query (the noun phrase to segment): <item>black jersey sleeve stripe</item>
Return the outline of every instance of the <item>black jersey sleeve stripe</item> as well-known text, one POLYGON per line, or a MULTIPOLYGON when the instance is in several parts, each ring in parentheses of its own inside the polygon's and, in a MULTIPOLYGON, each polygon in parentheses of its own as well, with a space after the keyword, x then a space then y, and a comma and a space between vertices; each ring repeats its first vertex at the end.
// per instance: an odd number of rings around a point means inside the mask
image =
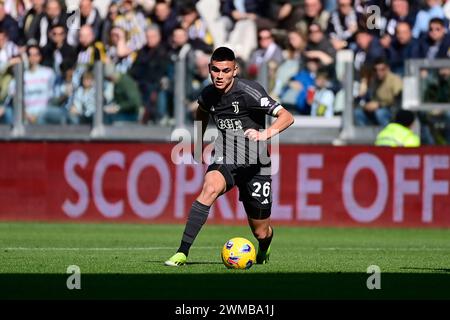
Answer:
POLYGON ((262 96, 263 94, 257 89, 249 85, 246 85, 248 89, 248 90, 252 91, 255 95, 262 96))
POLYGON ((257 90, 248 85, 245 85, 245 89, 252 97, 253 98, 257 101, 259 101, 263 95, 257 90))
POLYGON ((256 103, 260 100, 261 96, 260 95, 255 93, 255 92, 248 90, 247 89, 247 93, 255 102, 256 103))

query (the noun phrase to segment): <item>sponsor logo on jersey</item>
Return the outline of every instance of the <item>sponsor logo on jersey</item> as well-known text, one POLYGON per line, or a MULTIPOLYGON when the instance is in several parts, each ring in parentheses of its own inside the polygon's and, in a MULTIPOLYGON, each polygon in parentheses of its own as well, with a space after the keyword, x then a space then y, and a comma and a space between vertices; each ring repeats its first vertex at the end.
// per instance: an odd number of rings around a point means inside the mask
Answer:
POLYGON ((216 122, 217 123, 217 127, 222 130, 234 130, 232 131, 242 130, 243 128, 241 120, 235 119, 217 119, 216 122))

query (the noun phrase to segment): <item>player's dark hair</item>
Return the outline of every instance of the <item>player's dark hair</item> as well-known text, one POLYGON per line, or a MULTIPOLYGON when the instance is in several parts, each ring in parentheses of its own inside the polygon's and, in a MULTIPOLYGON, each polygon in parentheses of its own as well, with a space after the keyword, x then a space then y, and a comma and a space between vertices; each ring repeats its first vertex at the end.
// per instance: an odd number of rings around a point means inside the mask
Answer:
POLYGON ((226 47, 220 47, 216 49, 215 49, 211 57, 211 61, 235 61, 236 59, 234 52, 230 49, 226 47))
POLYGON ((412 111, 406 110, 399 110, 395 116, 394 121, 394 122, 402 125, 406 127, 410 127, 414 121, 415 119, 415 115, 412 111))

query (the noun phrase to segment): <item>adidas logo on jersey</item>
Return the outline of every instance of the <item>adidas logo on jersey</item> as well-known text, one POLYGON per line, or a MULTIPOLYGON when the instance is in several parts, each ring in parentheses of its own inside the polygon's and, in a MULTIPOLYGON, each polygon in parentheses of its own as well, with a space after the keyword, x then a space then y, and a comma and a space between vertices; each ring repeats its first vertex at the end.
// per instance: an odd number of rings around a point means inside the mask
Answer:
POLYGON ((264 97, 260 99, 261 108, 262 107, 268 107, 270 104, 270 102, 268 98, 266 97, 264 97))
POLYGON ((267 198, 261 203, 264 204, 268 204, 269 202, 267 198))

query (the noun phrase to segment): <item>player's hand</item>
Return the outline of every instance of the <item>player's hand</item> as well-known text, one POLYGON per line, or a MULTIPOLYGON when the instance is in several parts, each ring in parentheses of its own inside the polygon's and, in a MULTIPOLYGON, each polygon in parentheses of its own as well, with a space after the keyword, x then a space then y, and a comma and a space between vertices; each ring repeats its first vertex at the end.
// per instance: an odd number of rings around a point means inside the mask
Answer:
POLYGON ((265 132, 266 131, 261 132, 254 129, 248 129, 244 132, 244 136, 248 138, 249 140, 254 141, 265 141, 267 140, 267 136, 265 132))

